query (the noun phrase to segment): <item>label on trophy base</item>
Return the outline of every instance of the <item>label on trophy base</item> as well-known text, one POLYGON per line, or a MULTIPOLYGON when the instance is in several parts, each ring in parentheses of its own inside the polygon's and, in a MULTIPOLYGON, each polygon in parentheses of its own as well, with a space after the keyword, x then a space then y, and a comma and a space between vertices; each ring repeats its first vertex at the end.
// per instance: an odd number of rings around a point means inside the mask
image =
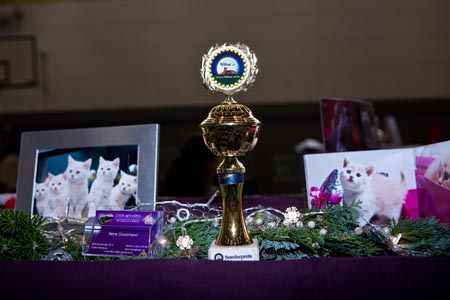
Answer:
POLYGON ((259 261, 259 247, 257 239, 253 239, 253 243, 248 245, 232 246, 217 246, 214 240, 208 251, 208 259, 211 260, 236 261, 259 261))

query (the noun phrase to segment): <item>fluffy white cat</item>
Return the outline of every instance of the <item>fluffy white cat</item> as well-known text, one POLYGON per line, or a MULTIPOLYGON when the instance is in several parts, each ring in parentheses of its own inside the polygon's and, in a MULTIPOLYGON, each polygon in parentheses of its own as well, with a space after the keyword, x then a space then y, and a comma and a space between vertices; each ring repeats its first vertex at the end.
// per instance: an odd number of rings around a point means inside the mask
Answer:
POLYGON ((91 158, 85 161, 80 161, 74 160, 69 154, 68 159, 68 164, 65 172, 63 173, 67 176, 68 182, 68 196, 70 201, 69 212, 68 217, 78 219, 85 217, 84 212, 85 208, 87 208, 88 198, 88 177, 90 174, 90 168, 92 160, 91 158))
POLYGON ((34 192, 34 196, 36 207, 37 213, 42 216, 46 215, 48 211, 48 203, 47 199, 48 189, 48 183, 49 179, 47 178, 44 182, 40 183, 36 182, 35 185, 34 192))
POLYGON ((116 210, 123 210, 127 201, 131 198, 131 196, 135 195, 137 190, 137 176, 130 175, 126 173, 121 170, 120 173, 120 179, 117 185, 114 186, 111 192, 109 203, 109 209, 116 210))
POLYGON ((64 173, 56 175, 49 173, 46 182, 48 188, 47 197, 47 206, 45 210, 43 215, 44 217, 61 218, 66 217, 67 199, 67 179, 64 173))
POLYGON ((354 216, 360 226, 366 225, 373 217, 377 217, 380 223, 385 223, 391 221, 398 221, 400 217, 402 207, 404 203, 407 192, 406 178, 403 172, 400 172, 401 180, 400 182, 395 181, 391 178, 382 174, 375 173, 373 166, 367 167, 361 164, 353 162, 346 158, 344 160, 343 167, 340 172, 340 179, 344 192, 343 204, 349 206, 355 200, 361 201, 360 208, 356 208, 354 216))
POLYGON ((120 159, 116 158, 113 160, 106 160, 100 155, 99 161, 99 165, 96 173, 96 177, 91 186, 89 193, 88 208, 88 212, 87 217, 95 217, 96 211, 98 209, 107 209, 112 189, 114 184, 114 180, 119 170, 120 164, 120 159))
POLYGON ((437 157, 428 167, 426 171, 424 176, 430 180, 440 185, 445 187, 450 188, 450 152, 444 153, 439 157, 437 157))

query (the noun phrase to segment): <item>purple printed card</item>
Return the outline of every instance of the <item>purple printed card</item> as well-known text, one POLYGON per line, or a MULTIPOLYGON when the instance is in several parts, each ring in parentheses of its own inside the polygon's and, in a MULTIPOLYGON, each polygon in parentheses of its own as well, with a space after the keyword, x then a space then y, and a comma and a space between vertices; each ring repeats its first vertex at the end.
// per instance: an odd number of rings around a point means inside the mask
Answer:
POLYGON ((84 255, 100 256, 149 256, 149 246, 158 236, 162 232, 163 220, 163 212, 159 211, 107 211, 100 210, 96 212, 95 223, 85 225, 85 234, 88 242, 83 252, 84 255))

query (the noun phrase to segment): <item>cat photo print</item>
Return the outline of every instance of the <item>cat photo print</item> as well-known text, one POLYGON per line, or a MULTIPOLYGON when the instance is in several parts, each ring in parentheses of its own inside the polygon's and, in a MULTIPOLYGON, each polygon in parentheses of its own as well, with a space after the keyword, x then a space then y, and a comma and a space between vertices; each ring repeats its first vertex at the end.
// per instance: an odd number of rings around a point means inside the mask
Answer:
POLYGON ((392 221, 396 222, 406 212, 408 207, 417 206, 417 191, 414 166, 414 155, 412 149, 388 149, 384 150, 373 150, 310 154, 304 156, 308 203, 309 208, 321 208, 316 204, 325 205, 349 205, 356 204, 353 216, 361 227, 368 223, 377 224, 387 224, 392 221))
POLYGON ((136 146, 117 146, 113 147, 104 147, 46 151, 38 155, 37 174, 34 191, 35 213, 44 216, 58 219, 67 218, 82 220, 95 216, 97 210, 123 210, 126 206, 135 205, 135 198, 137 190, 137 183, 136 146))

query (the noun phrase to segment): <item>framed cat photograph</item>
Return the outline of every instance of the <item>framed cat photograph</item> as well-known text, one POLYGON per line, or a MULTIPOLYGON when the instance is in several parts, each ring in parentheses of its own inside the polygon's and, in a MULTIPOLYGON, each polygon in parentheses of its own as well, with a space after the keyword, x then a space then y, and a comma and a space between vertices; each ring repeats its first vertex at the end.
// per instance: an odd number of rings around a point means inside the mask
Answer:
POLYGON ((405 148, 403 149, 393 149, 353 151, 331 153, 309 154, 304 156, 306 182, 308 202, 308 207, 320 209, 327 205, 345 205, 350 206, 354 202, 360 202, 355 214, 355 218, 361 227, 370 222, 387 223, 392 220, 397 221, 403 214, 414 218, 417 217, 417 189, 415 173, 415 159, 413 149, 405 148))
POLYGON ((26 132, 22 133, 19 161, 19 169, 17 187, 16 209, 34 214, 60 219, 65 217, 73 219, 84 220, 95 216, 97 210, 122 210, 137 207, 142 210, 154 210, 157 194, 157 188, 159 148, 159 124, 145 124, 139 125, 70 129, 26 132))

